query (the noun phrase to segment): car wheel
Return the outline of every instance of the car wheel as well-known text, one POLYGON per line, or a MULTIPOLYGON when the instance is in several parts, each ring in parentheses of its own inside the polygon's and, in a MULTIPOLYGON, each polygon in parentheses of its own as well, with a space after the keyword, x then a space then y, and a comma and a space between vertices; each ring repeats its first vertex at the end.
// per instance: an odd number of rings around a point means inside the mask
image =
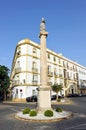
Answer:
POLYGON ((34 99, 31 101, 34 102, 34 99))

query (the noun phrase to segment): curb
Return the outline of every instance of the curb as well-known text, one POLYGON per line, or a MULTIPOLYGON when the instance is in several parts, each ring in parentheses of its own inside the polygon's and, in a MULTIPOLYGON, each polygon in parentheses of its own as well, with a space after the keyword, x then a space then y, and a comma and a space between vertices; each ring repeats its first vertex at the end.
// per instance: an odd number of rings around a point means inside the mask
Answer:
POLYGON ((32 117, 32 119, 21 117, 19 117, 16 113, 15 118, 17 119, 30 122, 53 122, 60 121, 65 119, 69 119, 69 118, 73 117, 73 113, 71 112, 69 112, 69 115, 64 117, 53 119, 33 119, 32 117))
MULTIPOLYGON (((74 102, 72 100, 68 99, 63 102, 51 101, 52 106, 54 104, 74 104, 74 102)), ((3 103, 13 103, 11 104, 16 103, 21 103, 24 104, 22 103, 27 104, 35 104, 37 102, 20 102, 8 101, 3 101, 3 103)))

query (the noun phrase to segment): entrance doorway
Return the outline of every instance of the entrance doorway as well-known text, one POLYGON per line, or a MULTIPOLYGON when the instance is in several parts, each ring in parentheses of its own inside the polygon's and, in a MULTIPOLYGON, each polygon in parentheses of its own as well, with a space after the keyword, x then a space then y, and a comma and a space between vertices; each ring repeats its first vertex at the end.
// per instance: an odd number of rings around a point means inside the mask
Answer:
POLYGON ((74 94, 74 89, 72 87, 72 94, 74 94))

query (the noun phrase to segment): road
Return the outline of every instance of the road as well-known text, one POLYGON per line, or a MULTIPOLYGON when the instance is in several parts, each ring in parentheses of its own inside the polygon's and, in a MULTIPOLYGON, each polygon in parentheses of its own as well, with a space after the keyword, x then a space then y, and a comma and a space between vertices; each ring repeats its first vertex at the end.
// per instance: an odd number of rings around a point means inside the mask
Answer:
MULTIPOLYGON (((62 121, 54 122, 30 122, 22 120, 19 120, 14 117, 15 114, 20 111, 26 107, 35 108, 36 106, 36 104, 22 103, 0 103, 0 130, 86 130, 86 97, 80 97, 78 98, 73 98, 74 104, 66 104, 62 105, 60 104, 58 105, 60 107, 67 111, 72 111, 74 115, 73 116, 72 118, 63 120, 62 121)), ((54 105, 52 106, 53 108, 57 107, 57 105, 54 105)))

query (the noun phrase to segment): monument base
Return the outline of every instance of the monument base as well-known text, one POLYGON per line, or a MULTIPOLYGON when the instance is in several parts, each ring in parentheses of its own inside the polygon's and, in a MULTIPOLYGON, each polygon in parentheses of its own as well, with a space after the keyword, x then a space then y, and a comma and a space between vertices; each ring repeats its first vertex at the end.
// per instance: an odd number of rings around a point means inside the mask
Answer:
POLYGON ((42 112, 44 112, 46 110, 52 110, 51 105, 51 99, 50 88, 49 87, 45 87, 44 89, 44 87, 40 87, 39 91, 38 96, 37 109, 39 113, 42 112))

